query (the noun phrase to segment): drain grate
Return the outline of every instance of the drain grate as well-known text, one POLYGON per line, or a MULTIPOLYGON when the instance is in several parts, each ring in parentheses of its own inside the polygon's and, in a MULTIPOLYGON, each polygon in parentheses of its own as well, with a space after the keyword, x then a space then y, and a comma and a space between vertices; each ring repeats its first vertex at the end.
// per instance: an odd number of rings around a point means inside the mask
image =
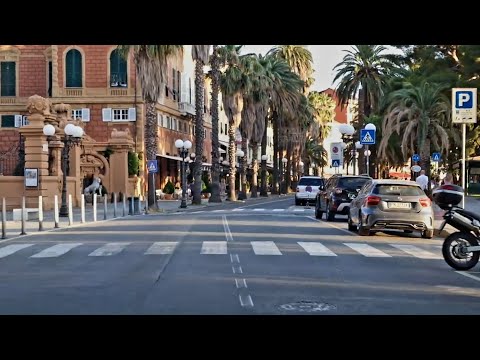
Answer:
POLYGON ((337 309, 336 305, 326 303, 310 301, 297 301, 299 302, 294 302, 286 304, 280 305, 280 309, 288 311, 307 312, 320 312, 336 310, 337 309))

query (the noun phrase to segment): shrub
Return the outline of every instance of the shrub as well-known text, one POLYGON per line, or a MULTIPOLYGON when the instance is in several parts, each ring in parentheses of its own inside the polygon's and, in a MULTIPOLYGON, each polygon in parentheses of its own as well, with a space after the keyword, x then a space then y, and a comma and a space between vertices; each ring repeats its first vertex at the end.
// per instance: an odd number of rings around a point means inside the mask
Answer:
POLYGON ((163 192, 166 194, 173 194, 175 190, 173 183, 170 181, 168 181, 165 186, 164 185, 163 192))
POLYGON ((137 153, 132 152, 128 152, 128 174, 129 176, 138 175, 139 171, 139 158, 137 153))

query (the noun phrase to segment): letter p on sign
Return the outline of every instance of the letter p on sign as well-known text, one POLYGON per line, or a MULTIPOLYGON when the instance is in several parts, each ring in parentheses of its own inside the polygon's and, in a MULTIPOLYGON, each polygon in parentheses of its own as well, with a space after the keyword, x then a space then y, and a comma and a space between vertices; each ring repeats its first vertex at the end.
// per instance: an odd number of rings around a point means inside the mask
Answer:
POLYGON ((458 108, 471 109, 473 106, 473 93, 470 91, 460 91, 456 93, 456 106, 454 107, 458 108))

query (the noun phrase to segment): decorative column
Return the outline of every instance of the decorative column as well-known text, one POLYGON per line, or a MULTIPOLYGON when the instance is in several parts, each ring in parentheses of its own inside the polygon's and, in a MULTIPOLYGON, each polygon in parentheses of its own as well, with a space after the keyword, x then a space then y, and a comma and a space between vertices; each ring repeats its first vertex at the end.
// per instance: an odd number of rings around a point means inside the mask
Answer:
POLYGON ((110 156, 111 189, 107 189, 111 192, 127 194, 138 196, 129 184, 128 163, 128 152, 134 150, 134 142, 127 127, 126 131, 119 131, 114 128, 111 134, 111 139, 109 145, 112 148, 113 152, 110 156))

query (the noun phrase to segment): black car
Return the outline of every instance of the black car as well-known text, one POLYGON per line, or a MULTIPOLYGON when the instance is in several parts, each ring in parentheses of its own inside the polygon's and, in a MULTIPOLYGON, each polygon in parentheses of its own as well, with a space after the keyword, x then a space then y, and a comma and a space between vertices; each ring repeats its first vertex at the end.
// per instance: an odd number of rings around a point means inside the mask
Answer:
POLYGON ((367 181, 372 179, 372 177, 360 175, 335 175, 326 181, 325 186, 320 187, 315 200, 315 216, 317 219, 321 219, 325 211, 327 221, 334 221, 335 214, 348 215, 350 203, 357 195, 359 191, 367 181))

